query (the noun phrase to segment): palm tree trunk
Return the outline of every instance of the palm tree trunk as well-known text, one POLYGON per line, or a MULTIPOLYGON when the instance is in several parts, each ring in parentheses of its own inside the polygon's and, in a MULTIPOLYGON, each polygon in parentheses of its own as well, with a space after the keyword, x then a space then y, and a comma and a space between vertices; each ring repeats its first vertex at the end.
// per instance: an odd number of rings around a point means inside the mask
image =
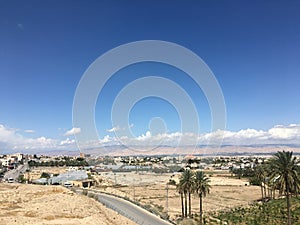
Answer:
POLYGON ((187 194, 185 191, 184 195, 185 201, 185 213, 184 217, 187 217, 187 194))
POLYGON ((267 197, 266 188, 266 184, 264 182, 264 191, 265 199, 267 197))
POLYGON ((183 219, 184 217, 184 202, 183 197, 184 199, 183 194, 184 193, 180 192, 181 202, 182 216, 183 219))
POLYGON ((290 202, 290 194, 288 190, 287 191, 286 195, 287 203, 287 208, 288 218, 287 219, 288 225, 291 225, 291 217, 290 202))
POLYGON ((288 213, 287 224, 290 225, 291 225, 291 219, 290 204, 290 193, 289 189, 288 180, 287 176, 285 176, 286 190, 285 194, 286 192, 287 207, 287 215, 288 213))
POLYGON ((191 217, 191 194, 189 191, 188 195, 189 201, 189 217, 191 217))
POLYGON ((262 182, 260 186, 261 186, 261 187, 262 200, 263 202, 264 196, 263 187, 262 182))
POLYGON ((199 211, 200 225, 204 224, 203 223, 203 215, 202 200, 202 192, 199 196, 199 203, 200 213, 199 211))

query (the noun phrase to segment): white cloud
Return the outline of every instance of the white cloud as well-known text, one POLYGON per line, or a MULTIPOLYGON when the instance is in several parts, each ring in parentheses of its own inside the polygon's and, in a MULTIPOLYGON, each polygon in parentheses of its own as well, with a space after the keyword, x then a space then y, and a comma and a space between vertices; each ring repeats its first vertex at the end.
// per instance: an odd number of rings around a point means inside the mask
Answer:
POLYGON ((237 131, 219 130, 212 132, 200 134, 190 133, 182 133, 178 132, 170 133, 165 133, 153 135, 148 131, 144 134, 131 138, 124 136, 119 138, 106 136, 102 139, 100 139, 100 143, 111 144, 119 142, 119 143, 131 145, 155 145, 159 144, 168 145, 176 145, 180 143, 180 145, 192 145, 196 143, 200 145, 213 144, 222 142, 222 144, 231 145, 244 145, 285 144, 291 144, 300 145, 300 125, 294 124, 286 126, 278 125, 268 130, 244 129, 237 131))
POLYGON ((74 144, 76 141, 74 139, 70 139, 68 138, 59 142, 61 143, 58 145, 67 145, 74 144))
POLYGON ((16 129, 8 128, 1 124, 0 125, 0 135, 1 139, 0 139, 2 142, 6 142, 10 140, 13 135, 14 137, 15 132, 16 134, 16 129))
POLYGON ((72 129, 65 132, 64 136, 69 136, 77 134, 81 132, 81 128, 79 128, 73 127, 72 129))
POLYGON ((110 143, 116 140, 108 135, 107 135, 105 136, 104 137, 104 138, 99 140, 100 143, 103 144, 110 143))
POLYGON ((25 133, 35 133, 35 130, 24 130, 25 133))
MULTIPOLYGON (((121 144, 137 146, 157 146, 161 145, 178 146, 194 145, 196 143, 200 145, 214 144, 223 139, 223 144, 228 145, 252 145, 277 144, 300 145, 300 124, 292 124, 287 126, 279 125, 273 127, 267 130, 244 129, 237 131, 219 130, 212 132, 199 134, 191 133, 183 133, 179 132, 169 133, 164 133, 153 135, 149 130, 144 134, 134 137, 120 136, 122 137, 111 136, 107 135, 98 140, 88 141, 79 146, 86 148, 96 148, 106 146, 121 145, 121 144)), ((4 151, 14 151, 31 150, 35 151, 42 150, 77 150, 76 140, 69 138, 63 140, 48 138, 43 136, 36 138, 30 138, 23 135, 27 134, 20 129, 12 128, 0 124, 0 155, 4 151)), ((72 135, 81 131, 80 128, 73 128, 66 132, 64 136, 72 135)))
POLYGON ((121 129, 119 126, 115 126, 117 127, 113 127, 110 129, 105 130, 110 133, 118 131, 121 129))
POLYGON ((149 140, 152 136, 150 131, 147 131, 146 134, 142 134, 142 135, 135 138, 139 141, 143 141, 148 139, 149 140))
POLYGON ((292 125, 286 126, 278 125, 272 128, 268 131, 271 136, 275 139, 295 139, 300 138, 300 124, 298 125, 294 124, 290 124, 292 125))
POLYGON ((279 125, 275 126, 267 131, 251 129, 246 129, 235 132, 229 131, 218 131, 199 136, 199 139, 202 141, 210 139, 213 140, 222 138, 222 134, 219 132, 223 132, 223 144, 253 145, 258 144, 296 144, 296 145, 300 144, 300 124, 296 125, 297 124, 292 124, 287 126, 279 125))
MULTIPOLYGON (((118 126, 114 126, 116 127, 112 127, 111 129, 108 129, 105 131, 111 133, 122 130, 126 130, 126 128, 122 128, 118 126)), ((135 126, 133 125, 135 124, 130 124, 128 127, 129 129, 135 126)))
POLYGON ((57 145, 57 140, 52 139, 44 137, 32 138, 27 138, 22 135, 18 133, 19 129, 11 128, 8 127, 1 124, 0 125, 0 150, 2 151, 13 150, 17 150, 32 149, 30 150, 39 149, 48 149, 55 148, 57 145))

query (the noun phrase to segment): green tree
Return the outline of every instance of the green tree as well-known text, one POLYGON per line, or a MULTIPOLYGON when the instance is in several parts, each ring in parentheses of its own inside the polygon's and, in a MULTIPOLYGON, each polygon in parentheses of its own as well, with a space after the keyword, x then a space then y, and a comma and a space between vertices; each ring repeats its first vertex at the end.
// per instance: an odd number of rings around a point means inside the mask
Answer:
POLYGON ((184 208, 185 210, 184 205, 184 199, 183 195, 184 191, 183 188, 179 182, 176 186, 176 188, 180 195, 181 204, 182 218, 186 217, 185 216, 185 213, 184 208))
POLYGON ((25 183, 26 181, 26 179, 25 179, 23 174, 22 174, 20 175, 19 175, 17 180, 21 183, 25 183))
POLYGON ((204 196, 205 198, 207 194, 209 194, 211 186, 210 185, 210 179, 207 177, 206 176, 203 171, 198 171, 195 173, 194 182, 194 189, 197 194, 198 194, 199 198, 199 206, 200 210, 199 211, 200 225, 202 225, 203 221, 203 206, 202 201, 204 196))
POLYGON ((193 191, 193 184, 194 180, 193 176, 194 176, 193 172, 189 169, 187 169, 183 171, 179 180, 179 184, 181 187, 183 191, 185 200, 185 216, 186 218, 188 214, 190 217, 191 215, 191 195, 193 191), (187 214, 187 209, 189 209, 189 213, 187 214), (189 207, 187 206, 188 204, 189 202, 189 207))
POLYGON ((40 177, 41 178, 45 178, 49 179, 51 177, 49 173, 43 172, 42 173, 40 177))
POLYGON ((255 175, 256 177, 259 181, 261 189, 262 200, 267 196, 264 196, 264 184, 266 176, 266 172, 263 166, 261 165, 257 167, 256 167, 255 171, 255 175))
POLYGON ((299 186, 300 184, 299 177, 298 173, 299 169, 298 163, 296 157, 293 157, 293 152, 285 151, 281 151, 283 152, 277 152, 270 161, 271 173, 270 175, 271 179, 275 179, 278 185, 279 191, 281 195, 283 192, 286 197, 287 211, 287 224, 290 225, 292 224, 291 217, 291 209, 290 196, 293 191, 299 191, 299 186))

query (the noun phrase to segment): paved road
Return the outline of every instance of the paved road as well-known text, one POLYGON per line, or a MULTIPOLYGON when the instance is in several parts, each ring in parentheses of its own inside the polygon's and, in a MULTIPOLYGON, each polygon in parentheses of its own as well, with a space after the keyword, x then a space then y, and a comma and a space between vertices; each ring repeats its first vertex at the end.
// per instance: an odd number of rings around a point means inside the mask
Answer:
POLYGON ((15 182, 21 173, 25 173, 26 169, 28 169, 28 165, 25 161, 24 165, 20 165, 15 169, 8 171, 4 174, 4 178, 6 179, 11 178, 13 178, 15 182))
POLYGON ((163 220, 157 216, 141 208, 126 200, 102 193, 98 193, 98 200, 109 208, 110 208, 122 215, 141 225, 170 225, 172 224, 168 222, 163 220))

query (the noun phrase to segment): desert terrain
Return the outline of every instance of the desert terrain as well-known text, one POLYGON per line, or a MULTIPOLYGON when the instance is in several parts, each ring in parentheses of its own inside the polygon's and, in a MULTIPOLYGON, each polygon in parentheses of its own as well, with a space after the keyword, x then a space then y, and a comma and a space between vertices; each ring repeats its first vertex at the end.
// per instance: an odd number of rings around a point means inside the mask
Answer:
POLYGON ((95 200, 86 196, 78 195, 60 186, 46 186, 23 184, 14 184, 0 183, 0 224, 3 225, 23 224, 46 225, 76 225, 80 224, 87 225, 91 225, 95 224, 100 225, 118 225, 122 224, 135 225, 137 224, 111 210, 105 207, 95 200))
MULTIPOLYGON (((179 175, 146 173, 116 173, 115 175, 111 173, 106 173, 102 175, 110 179, 112 183, 115 182, 121 186, 113 187, 108 187, 102 190, 139 202, 145 205, 153 205, 159 208, 168 213, 173 220, 180 216, 181 212, 181 205, 179 193, 176 191, 176 187, 168 184, 168 192, 167 189, 167 183, 171 177, 176 180, 179 175), (168 203, 167 200, 167 193, 168 195, 168 203)), ((232 177, 228 172, 224 174, 215 173, 211 175, 211 192, 203 201, 204 212, 208 212, 221 210, 225 210, 241 206, 246 207, 254 201, 261 197, 260 187, 249 185, 247 179, 239 179, 232 177)), ((192 200, 192 213, 199 213, 199 198, 193 195, 192 200)))
MULTIPOLYGON (((86 196, 78 195, 60 186, 47 186, 19 184, 14 184, 0 183, 0 225, 9 224, 80 224, 136 224, 128 219, 105 207, 95 200, 86 196)), ((167 212, 171 220, 176 220, 181 215, 181 208, 180 197, 174 185, 166 185, 170 179, 177 180, 180 174, 158 174, 146 172, 130 172, 118 173, 106 172, 99 175, 105 180, 106 186, 94 187, 95 189, 127 198, 145 205, 150 205, 157 208, 160 211, 167 212)), ((204 213, 215 211, 224 210, 241 206, 246 207, 252 202, 260 198, 260 188, 257 186, 251 186, 246 179, 238 179, 232 176, 227 172, 215 172, 206 171, 211 180, 211 193, 203 200, 204 213)), ((192 195, 192 213, 198 213, 199 209, 199 197, 192 195)))

